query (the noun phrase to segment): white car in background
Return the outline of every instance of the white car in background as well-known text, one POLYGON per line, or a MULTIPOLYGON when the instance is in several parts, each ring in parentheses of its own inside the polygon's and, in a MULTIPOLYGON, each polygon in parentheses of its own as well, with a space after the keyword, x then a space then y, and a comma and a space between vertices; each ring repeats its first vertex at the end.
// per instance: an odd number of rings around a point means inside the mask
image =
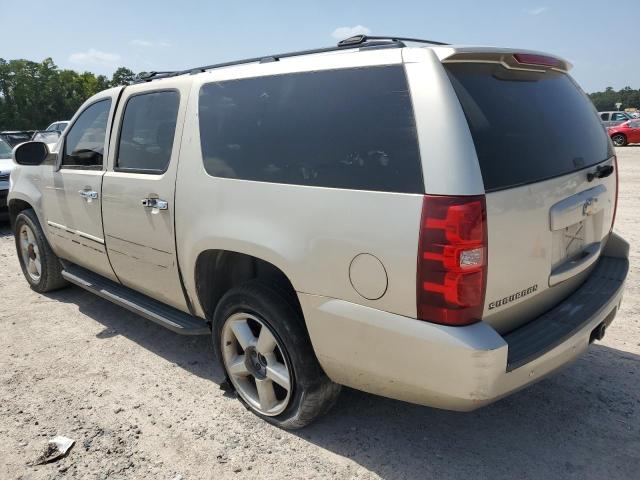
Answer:
POLYGON ((56 131, 60 133, 64 131, 66 127, 69 123, 69 121, 58 121, 49 125, 46 129, 46 131, 56 131))
POLYGON ((9 181, 10 173, 14 165, 12 158, 12 149, 8 143, 1 139, 0 140, 0 220, 8 219, 7 204, 7 198, 9 187, 9 181))

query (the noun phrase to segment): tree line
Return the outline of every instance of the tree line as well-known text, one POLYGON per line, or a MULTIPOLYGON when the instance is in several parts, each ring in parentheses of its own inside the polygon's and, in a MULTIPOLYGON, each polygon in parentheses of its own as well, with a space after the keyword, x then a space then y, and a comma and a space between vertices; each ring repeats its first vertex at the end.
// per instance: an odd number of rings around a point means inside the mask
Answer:
MULTIPOLYGON (((85 100, 96 93, 110 87, 131 84, 146 73, 142 72, 137 74, 125 67, 118 68, 110 79, 103 75, 95 75, 90 72, 79 73, 73 70, 59 69, 50 57, 39 63, 26 60, 5 60, 0 57, 0 130, 28 130, 43 129, 56 120, 69 120, 85 100)), ((588 95, 599 111, 616 110, 615 103, 622 102, 622 108, 640 108, 640 89, 636 90, 626 87, 618 91, 608 86, 603 92, 595 92, 588 95)))
POLYGON ((114 86, 130 84, 145 73, 134 74, 131 70, 123 67, 117 69, 110 79, 103 75, 95 75, 90 72, 79 73, 73 70, 59 69, 50 57, 39 63, 21 59, 8 61, 0 57, 0 130, 32 130, 43 129, 53 122, 59 120, 69 120, 84 101, 95 93, 114 86))
POLYGON ((607 87, 604 92, 596 92, 589 94, 589 96, 598 111, 604 111, 617 110, 616 103, 621 103, 621 110, 632 108, 640 109, 640 89, 635 90, 628 86, 620 90, 616 91, 611 87, 607 87))

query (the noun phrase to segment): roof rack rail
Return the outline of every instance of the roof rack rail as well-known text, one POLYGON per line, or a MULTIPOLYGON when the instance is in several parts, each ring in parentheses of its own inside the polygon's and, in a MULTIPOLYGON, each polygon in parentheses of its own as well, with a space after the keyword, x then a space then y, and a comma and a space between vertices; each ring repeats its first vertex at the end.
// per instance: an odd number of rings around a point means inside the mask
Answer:
POLYGON ((374 40, 385 40, 393 42, 410 42, 423 43, 435 45, 450 45, 447 43, 436 41, 404 37, 380 36, 374 36, 360 34, 348 38, 339 42, 338 45, 342 47, 347 46, 355 46, 374 40))
POLYGON ((389 37, 361 35, 357 35, 338 42, 337 46, 269 55, 203 66, 180 71, 172 71, 150 72, 149 74, 139 78, 135 83, 142 83, 176 76, 201 73, 209 70, 252 63, 265 63, 276 62, 284 58, 331 52, 349 49, 382 48, 389 47, 401 48, 405 46, 404 41, 427 43, 435 45, 447 45, 446 43, 424 40, 399 37, 389 37))

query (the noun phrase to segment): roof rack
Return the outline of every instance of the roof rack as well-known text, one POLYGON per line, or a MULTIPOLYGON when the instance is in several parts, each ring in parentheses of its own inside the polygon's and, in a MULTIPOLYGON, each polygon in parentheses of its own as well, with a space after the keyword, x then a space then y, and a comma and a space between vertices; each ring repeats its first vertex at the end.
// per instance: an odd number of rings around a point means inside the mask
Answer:
POLYGON ((372 41, 384 40, 392 42, 408 42, 423 43, 442 46, 450 44, 442 42, 429 40, 404 37, 376 36, 372 36, 362 34, 353 36, 339 42, 338 47, 351 46, 355 46, 374 40, 372 41))
POLYGON ((189 74, 195 74, 215 69, 252 63, 266 63, 275 62, 285 58, 338 51, 347 49, 392 48, 401 48, 405 46, 404 41, 413 42, 426 43, 436 45, 449 45, 441 42, 400 37, 371 36, 367 35, 357 35, 338 42, 337 46, 269 55, 209 65, 178 71, 162 71, 158 72, 154 71, 138 79, 135 83, 143 83, 166 78, 189 74))

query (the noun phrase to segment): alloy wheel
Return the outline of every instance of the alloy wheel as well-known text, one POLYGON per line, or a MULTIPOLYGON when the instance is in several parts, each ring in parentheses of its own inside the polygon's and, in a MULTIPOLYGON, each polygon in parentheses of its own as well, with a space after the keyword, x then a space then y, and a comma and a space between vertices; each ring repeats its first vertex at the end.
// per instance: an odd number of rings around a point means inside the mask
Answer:
POLYGON ((42 268, 41 259, 39 250, 34 233, 28 225, 24 224, 20 227, 19 234, 19 238, 20 250, 24 266, 27 273, 32 280, 37 283, 41 279, 42 268))
POLYGON ((290 400, 292 391, 292 374, 283 347, 268 326, 256 316, 248 313, 235 313, 226 320, 222 328, 221 345, 223 359, 227 373, 237 392, 248 405, 257 412, 266 416, 276 416, 285 410, 290 400))

